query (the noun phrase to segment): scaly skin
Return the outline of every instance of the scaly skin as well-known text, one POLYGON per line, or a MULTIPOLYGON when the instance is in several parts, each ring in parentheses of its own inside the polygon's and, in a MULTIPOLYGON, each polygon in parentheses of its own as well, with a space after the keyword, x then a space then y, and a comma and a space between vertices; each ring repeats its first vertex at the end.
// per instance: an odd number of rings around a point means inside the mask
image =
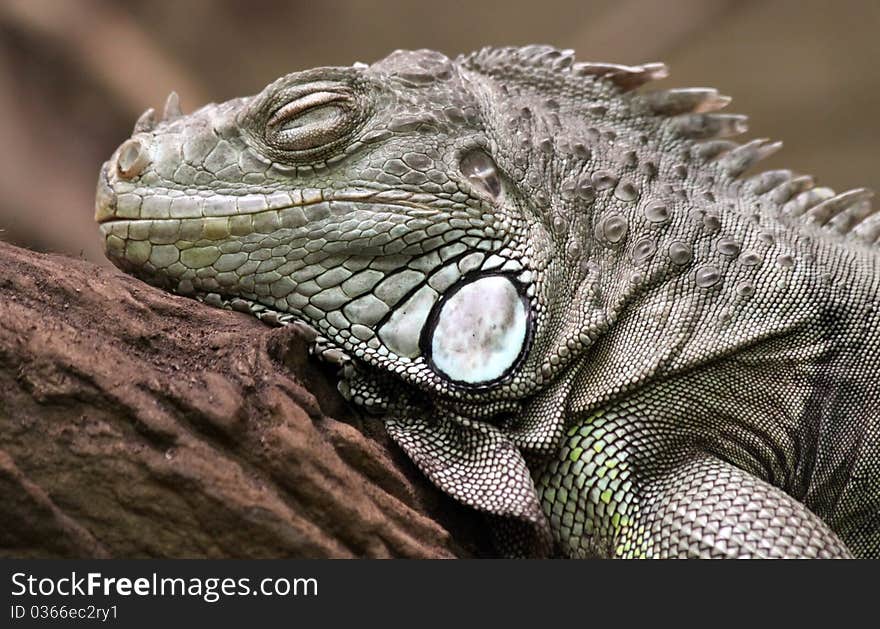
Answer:
POLYGON ((433 482, 458 500, 487 512, 505 553, 646 557, 880 557, 880 254, 880 222, 862 189, 840 195, 784 170, 743 178, 742 173, 779 146, 758 140, 741 146, 718 138, 744 131, 743 117, 714 113, 729 101, 712 90, 633 91, 666 71, 660 63, 637 67, 574 63, 570 52, 534 46, 484 50, 452 61, 432 51, 397 52, 371 66, 317 69, 285 76, 255 95, 181 115, 172 95, 160 122, 148 111, 100 173, 96 212, 109 256, 118 266, 164 288, 255 314, 267 321, 314 327, 317 355, 344 365, 339 389, 362 408, 381 416, 389 432, 433 482))

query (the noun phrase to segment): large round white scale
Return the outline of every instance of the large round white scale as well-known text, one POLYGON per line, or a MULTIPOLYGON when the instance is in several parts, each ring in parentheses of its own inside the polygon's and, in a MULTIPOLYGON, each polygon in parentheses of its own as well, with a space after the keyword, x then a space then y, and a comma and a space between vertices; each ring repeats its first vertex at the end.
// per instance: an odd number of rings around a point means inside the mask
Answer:
POLYGON ((470 384, 486 383, 503 377, 518 361, 527 343, 529 315, 526 303, 513 279, 503 275, 490 275, 473 280, 461 286, 439 304, 436 313, 430 319, 424 346, 429 349, 431 362, 437 371, 454 381, 470 384))

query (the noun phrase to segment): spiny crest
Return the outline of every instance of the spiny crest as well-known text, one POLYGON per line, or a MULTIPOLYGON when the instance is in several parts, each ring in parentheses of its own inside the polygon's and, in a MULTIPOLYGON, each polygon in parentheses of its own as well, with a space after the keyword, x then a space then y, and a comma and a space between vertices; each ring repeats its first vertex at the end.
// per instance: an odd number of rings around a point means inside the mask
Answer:
MULTIPOLYGON (((667 67, 661 63, 630 66, 602 63, 577 62, 573 52, 540 44, 523 47, 485 48, 459 58, 458 63, 469 69, 500 80, 562 77, 571 81, 581 80, 586 92, 604 85, 612 85, 648 115, 656 116, 664 132, 689 143, 691 156, 702 162, 715 165, 730 179, 737 180, 759 162, 778 151, 783 144, 761 138, 741 144, 725 139, 747 132, 747 116, 719 112, 732 100, 710 88, 670 89, 644 93, 626 94, 647 83, 667 76, 667 67)), ((799 218, 804 222, 867 244, 880 244, 880 212, 870 204, 872 191, 860 188, 838 194, 826 187, 815 187, 813 178, 784 170, 776 170, 755 175, 739 184, 765 200, 782 215, 799 218)))
MULTIPOLYGON (((789 170, 773 170, 757 174, 738 184, 756 196, 767 201, 769 207, 773 208, 777 215, 794 218, 832 233, 869 245, 880 245, 880 214, 870 201, 874 193, 864 187, 838 193, 827 187, 816 187, 814 179, 809 176, 796 174, 789 170)), ((692 150, 694 156, 704 162, 717 164, 731 179, 737 179, 752 167, 781 148, 782 142, 774 142, 761 138, 740 145, 727 140, 714 140, 696 143, 692 150)))
POLYGON ((531 45, 523 47, 484 48, 478 51, 459 57, 457 62, 463 66, 486 75, 500 78, 533 72, 552 74, 562 74, 574 77, 583 77, 591 81, 602 79, 613 84, 623 91, 630 91, 648 82, 666 77, 668 72, 666 66, 661 63, 651 63, 639 66, 627 66, 614 64, 575 62, 574 50, 561 50, 547 45, 531 45))

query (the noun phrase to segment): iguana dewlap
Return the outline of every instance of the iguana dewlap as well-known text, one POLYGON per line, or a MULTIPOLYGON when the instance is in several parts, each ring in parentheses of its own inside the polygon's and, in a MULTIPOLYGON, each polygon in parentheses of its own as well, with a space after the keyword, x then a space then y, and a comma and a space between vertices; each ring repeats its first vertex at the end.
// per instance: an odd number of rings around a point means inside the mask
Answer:
POLYGON ((745 131, 744 117, 716 112, 729 102, 712 89, 634 91, 666 73, 662 63, 635 67, 575 62, 571 52, 531 46, 482 50, 453 60, 433 51, 399 51, 374 64, 313 69, 284 76, 255 96, 209 105, 183 116, 172 94, 160 121, 148 110, 100 173, 95 214, 113 263, 157 286, 284 324, 307 325, 317 330, 316 353, 343 365, 340 390, 358 405, 382 417, 390 434, 434 483, 460 501, 488 513, 507 553, 625 557, 880 557, 880 220, 863 189, 839 194, 783 169, 745 177, 746 170, 780 146, 761 139, 739 145, 722 138, 745 131))

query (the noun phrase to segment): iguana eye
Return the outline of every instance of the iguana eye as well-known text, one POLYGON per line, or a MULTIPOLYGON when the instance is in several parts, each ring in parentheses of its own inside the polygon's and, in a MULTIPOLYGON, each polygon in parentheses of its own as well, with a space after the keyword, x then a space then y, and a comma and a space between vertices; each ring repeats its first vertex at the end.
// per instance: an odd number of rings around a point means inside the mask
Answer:
POLYGON ((315 91, 289 101, 274 112, 268 120, 266 136, 267 141, 278 148, 293 151, 304 151, 318 148, 333 142, 343 136, 351 128, 353 119, 350 98, 346 93, 331 91, 315 91))
POLYGON ((470 183, 483 192, 493 198, 497 198, 502 190, 501 181, 494 162, 490 156, 481 150, 475 150, 464 155, 460 162, 460 170, 470 183))
POLYGON ((450 290, 441 302, 435 306, 423 333, 422 345, 430 363, 436 371, 454 381, 471 385, 487 384, 505 377, 519 364, 529 345, 531 319, 527 301, 518 283, 506 275, 489 275, 466 281, 450 290))

